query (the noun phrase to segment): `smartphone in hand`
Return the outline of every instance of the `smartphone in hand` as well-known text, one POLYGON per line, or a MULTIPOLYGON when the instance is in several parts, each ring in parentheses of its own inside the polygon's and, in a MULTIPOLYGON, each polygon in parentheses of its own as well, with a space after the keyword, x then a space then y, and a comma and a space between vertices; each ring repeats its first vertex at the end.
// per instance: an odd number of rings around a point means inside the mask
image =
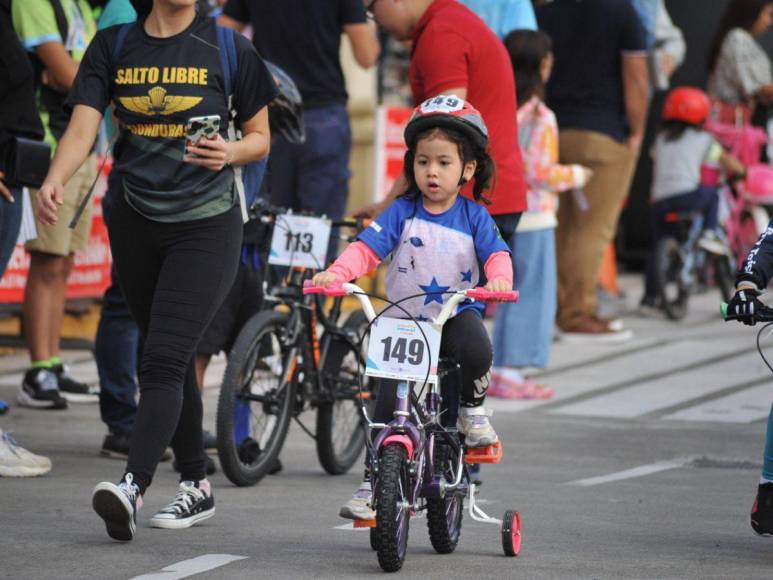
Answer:
MULTIPOLYGON (((213 138, 218 134, 220 126, 220 115, 208 115, 189 118, 186 125, 186 148, 190 145, 197 145, 202 138, 213 138)), ((195 156, 193 153, 189 155, 195 156)))

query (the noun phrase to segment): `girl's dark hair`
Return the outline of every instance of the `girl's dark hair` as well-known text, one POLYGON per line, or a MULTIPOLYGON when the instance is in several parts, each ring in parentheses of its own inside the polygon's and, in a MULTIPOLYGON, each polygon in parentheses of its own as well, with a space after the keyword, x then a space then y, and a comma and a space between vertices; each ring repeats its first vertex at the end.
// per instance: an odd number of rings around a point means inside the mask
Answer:
POLYGON ((511 59, 514 72, 518 104, 524 104, 534 95, 544 99, 544 86, 541 75, 541 65, 544 59, 552 51, 552 41, 548 34, 542 31, 520 29, 510 32, 503 41, 511 59))
POLYGON ((404 174, 409 184, 406 195, 420 195, 413 168, 417 144, 420 140, 434 136, 441 136, 457 145, 463 168, 470 161, 476 161, 476 167, 473 177, 474 181, 473 194, 475 201, 490 204, 490 200, 483 196, 483 192, 492 188, 495 176, 495 164, 488 152, 476 145, 463 133, 454 129, 433 127, 418 134, 415 140, 409 147, 404 156, 404 174))
POLYGON ((713 40, 709 54, 709 70, 713 71, 720 54, 722 45, 728 33, 735 28, 741 28, 749 32, 759 17, 763 9, 768 5, 773 4, 773 0, 731 0, 724 13, 720 22, 717 32, 713 40))
POLYGON ((700 127, 680 120, 666 120, 661 122, 659 129, 659 133, 663 134, 666 141, 673 141, 681 138, 685 131, 690 128, 695 129, 700 127))
POLYGON ((152 9, 153 5, 153 0, 130 0, 130 1, 138 16, 138 20, 142 20, 146 18, 150 13, 152 9))

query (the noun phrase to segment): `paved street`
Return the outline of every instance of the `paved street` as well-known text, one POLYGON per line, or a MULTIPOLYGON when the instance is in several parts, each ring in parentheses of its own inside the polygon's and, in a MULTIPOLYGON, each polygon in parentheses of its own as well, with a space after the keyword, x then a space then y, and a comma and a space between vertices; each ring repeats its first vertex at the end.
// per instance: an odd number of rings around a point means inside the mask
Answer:
MULTIPOLYGON (((484 467, 483 508, 498 518, 509 507, 522 511, 525 538, 521 555, 513 559, 502 556, 498 528, 465 518, 459 547, 453 555, 440 556, 431 549, 424 519, 412 520, 409 552, 401 576, 420 578, 770 578, 773 567, 773 540, 756 537, 749 526, 749 513, 759 474, 765 425, 773 394, 773 378, 755 350, 755 330, 718 320, 716 295, 697 296, 682 324, 625 316, 626 324, 636 332, 634 340, 614 346, 556 344, 551 369, 541 378, 557 391, 552 401, 493 401, 494 424, 504 443, 505 457, 500 465, 484 467)), ((140 514, 137 538, 128 545, 111 542, 89 504, 93 484, 103 479, 118 480, 123 464, 97 455, 104 433, 96 405, 73 405, 65 412, 32 411, 16 407, 0 419, 0 428, 12 430, 24 446, 53 459, 53 472, 40 479, 0 480, 0 576, 8 578, 182 578, 198 570, 205 578, 359 578, 381 574, 366 531, 355 530, 337 517, 338 507, 358 484, 360 468, 338 478, 322 474, 310 439, 294 425, 281 457, 285 470, 253 488, 234 488, 220 472, 213 477, 218 514, 199 527, 178 532, 148 528, 148 518, 172 497, 177 481, 169 463, 162 464, 140 514)), ((0 398, 12 401, 27 359, 22 355, 0 358, 0 398)), ((205 402, 207 427, 212 428, 221 362, 208 374, 205 402)), ((88 352, 67 352, 78 377, 96 381, 96 371, 88 352)), ((639 297, 638 279, 625 278, 630 309, 639 297)))

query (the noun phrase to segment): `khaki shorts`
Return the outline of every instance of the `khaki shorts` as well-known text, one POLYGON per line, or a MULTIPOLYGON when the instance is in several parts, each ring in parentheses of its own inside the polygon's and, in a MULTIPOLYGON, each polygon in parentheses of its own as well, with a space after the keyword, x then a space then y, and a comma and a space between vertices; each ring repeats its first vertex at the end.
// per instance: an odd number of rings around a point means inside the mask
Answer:
POLYGON ((96 176, 96 155, 92 154, 68 182, 64 190, 64 203, 59 209, 57 223, 53 227, 39 222, 36 191, 31 193, 37 231, 37 237, 28 241, 25 245, 27 251, 44 253, 62 256, 66 256, 86 249, 91 228, 91 220, 93 204, 93 198, 87 206, 75 228, 70 230, 69 224, 82 200, 89 190, 96 176))

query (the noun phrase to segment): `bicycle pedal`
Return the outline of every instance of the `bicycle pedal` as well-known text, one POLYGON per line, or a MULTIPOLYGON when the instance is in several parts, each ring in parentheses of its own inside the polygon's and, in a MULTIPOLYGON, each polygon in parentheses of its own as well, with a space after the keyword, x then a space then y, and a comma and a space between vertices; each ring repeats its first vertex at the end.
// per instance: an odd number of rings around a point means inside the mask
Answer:
POLYGON ((366 528, 376 528, 376 519, 364 520, 358 519, 353 521, 353 526, 355 529, 366 528))
POLYGON ((498 441, 493 444, 485 447, 475 448, 468 448, 465 453, 464 461, 469 464, 474 464, 487 463, 492 464, 499 463, 503 456, 503 451, 501 441, 498 441))
POLYGON ((354 394, 354 399, 365 400, 369 400, 372 398, 370 392, 364 391, 366 392, 358 393, 354 394))

